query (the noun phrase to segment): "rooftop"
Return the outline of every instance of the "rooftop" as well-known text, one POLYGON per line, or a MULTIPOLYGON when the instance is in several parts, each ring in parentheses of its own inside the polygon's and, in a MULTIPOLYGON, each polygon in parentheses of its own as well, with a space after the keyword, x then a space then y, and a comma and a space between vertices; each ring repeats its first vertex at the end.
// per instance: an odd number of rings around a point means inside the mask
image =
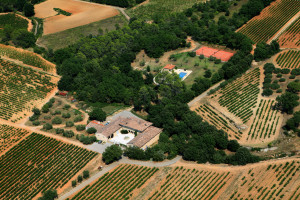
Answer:
POLYGON ((129 142, 128 143, 136 146, 140 148, 142 147, 148 142, 156 136, 160 134, 162 131, 162 129, 152 126, 150 126, 143 132, 139 134, 133 139, 129 142))
POLYGON ((164 69, 168 69, 171 70, 175 68, 175 65, 169 64, 167 64, 164 68, 164 69))

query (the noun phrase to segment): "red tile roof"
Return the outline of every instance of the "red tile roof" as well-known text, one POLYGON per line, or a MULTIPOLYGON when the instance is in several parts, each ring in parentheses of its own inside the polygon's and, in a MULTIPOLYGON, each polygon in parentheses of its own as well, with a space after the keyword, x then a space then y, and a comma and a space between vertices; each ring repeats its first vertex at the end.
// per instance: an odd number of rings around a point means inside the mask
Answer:
POLYGON ((140 148, 142 147, 152 139, 156 136, 162 132, 162 129, 152 126, 150 126, 143 132, 139 134, 128 143, 136 146, 140 148))
POLYGON ((168 69, 171 70, 175 68, 175 65, 169 64, 167 64, 164 68, 164 69, 168 69))

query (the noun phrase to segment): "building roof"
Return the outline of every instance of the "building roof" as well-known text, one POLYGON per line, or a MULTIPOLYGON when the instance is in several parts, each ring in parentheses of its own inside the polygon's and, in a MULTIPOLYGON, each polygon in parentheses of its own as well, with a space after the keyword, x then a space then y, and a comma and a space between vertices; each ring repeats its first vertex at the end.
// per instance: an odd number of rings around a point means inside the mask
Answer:
POLYGON ((86 127, 87 129, 93 127, 98 131, 96 132, 101 132, 104 127, 104 125, 97 121, 94 120, 90 122, 86 127))
POLYGON ((171 70, 175 68, 175 65, 171 64, 167 64, 164 68, 164 69, 168 69, 171 70))
POLYGON ((156 136, 162 132, 162 129, 152 126, 150 126, 143 132, 139 134, 133 139, 128 143, 136 146, 140 148, 142 147, 152 139, 156 136))
POLYGON ((128 128, 142 132, 152 125, 152 123, 136 117, 118 117, 118 118, 112 121, 112 122, 105 126, 101 129, 99 129, 99 132, 97 128, 97 133, 101 133, 103 135, 106 137, 108 137, 117 131, 123 126, 127 127, 128 128))

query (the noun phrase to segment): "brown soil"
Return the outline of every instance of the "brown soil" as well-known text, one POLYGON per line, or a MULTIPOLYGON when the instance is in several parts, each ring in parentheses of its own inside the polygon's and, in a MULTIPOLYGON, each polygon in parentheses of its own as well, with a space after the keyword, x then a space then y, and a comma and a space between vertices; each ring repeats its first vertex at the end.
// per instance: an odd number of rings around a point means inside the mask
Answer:
POLYGON ((114 8, 107 6, 103 5, 91 4, 87 2, 72 0, 48 0, 44 2, 35 5, 35 12, 36 12, 35 16, 44 19, 44 33, 45 35, 62 31, 68 29, 88 24, 97 21, 112 17, 119 14, 118 10, 114 8), (52 9, 55 8, 59 8, 72 14, 71 16, 57 15, 57 12, 52 9))

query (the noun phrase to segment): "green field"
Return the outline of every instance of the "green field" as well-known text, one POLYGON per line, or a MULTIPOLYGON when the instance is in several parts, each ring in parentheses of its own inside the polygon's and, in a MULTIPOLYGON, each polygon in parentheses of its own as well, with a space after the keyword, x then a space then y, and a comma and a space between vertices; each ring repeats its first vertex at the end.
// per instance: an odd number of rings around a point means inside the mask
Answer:
POLYGON ((77 27, 60 32, 43 36, 37 41, 38 45, 56 50, 62 48, 67 47, 67 46, 75 43, 81 38, 90 35, 94 35, 94 36, 99 34, 98 31, 100 27, 104 32, 107 31, 111 31, 116 29, 115 24, 119 24, 121 27, 126 24, 128 23, 128 22, 123 15, 119 15, 114 17, 95 22, 82 26, 77 27))
POLYGON ((4 15, 0 15, 0 28, 4 28, 5 26, 9 25, 14 29, 27 29, 28 27, 28 21, 14 14, 6 14, 4 15))
POLYGON ((155 14, 162 14, 174 12, 179 12, 191 7, 196 3, 199 2, 203 2, 203 0, 151 0, 147 3, 135 9, 130 9, 126 11, 128 15, 132 17, 134 16, 136 17, 149 19, 155 14))

